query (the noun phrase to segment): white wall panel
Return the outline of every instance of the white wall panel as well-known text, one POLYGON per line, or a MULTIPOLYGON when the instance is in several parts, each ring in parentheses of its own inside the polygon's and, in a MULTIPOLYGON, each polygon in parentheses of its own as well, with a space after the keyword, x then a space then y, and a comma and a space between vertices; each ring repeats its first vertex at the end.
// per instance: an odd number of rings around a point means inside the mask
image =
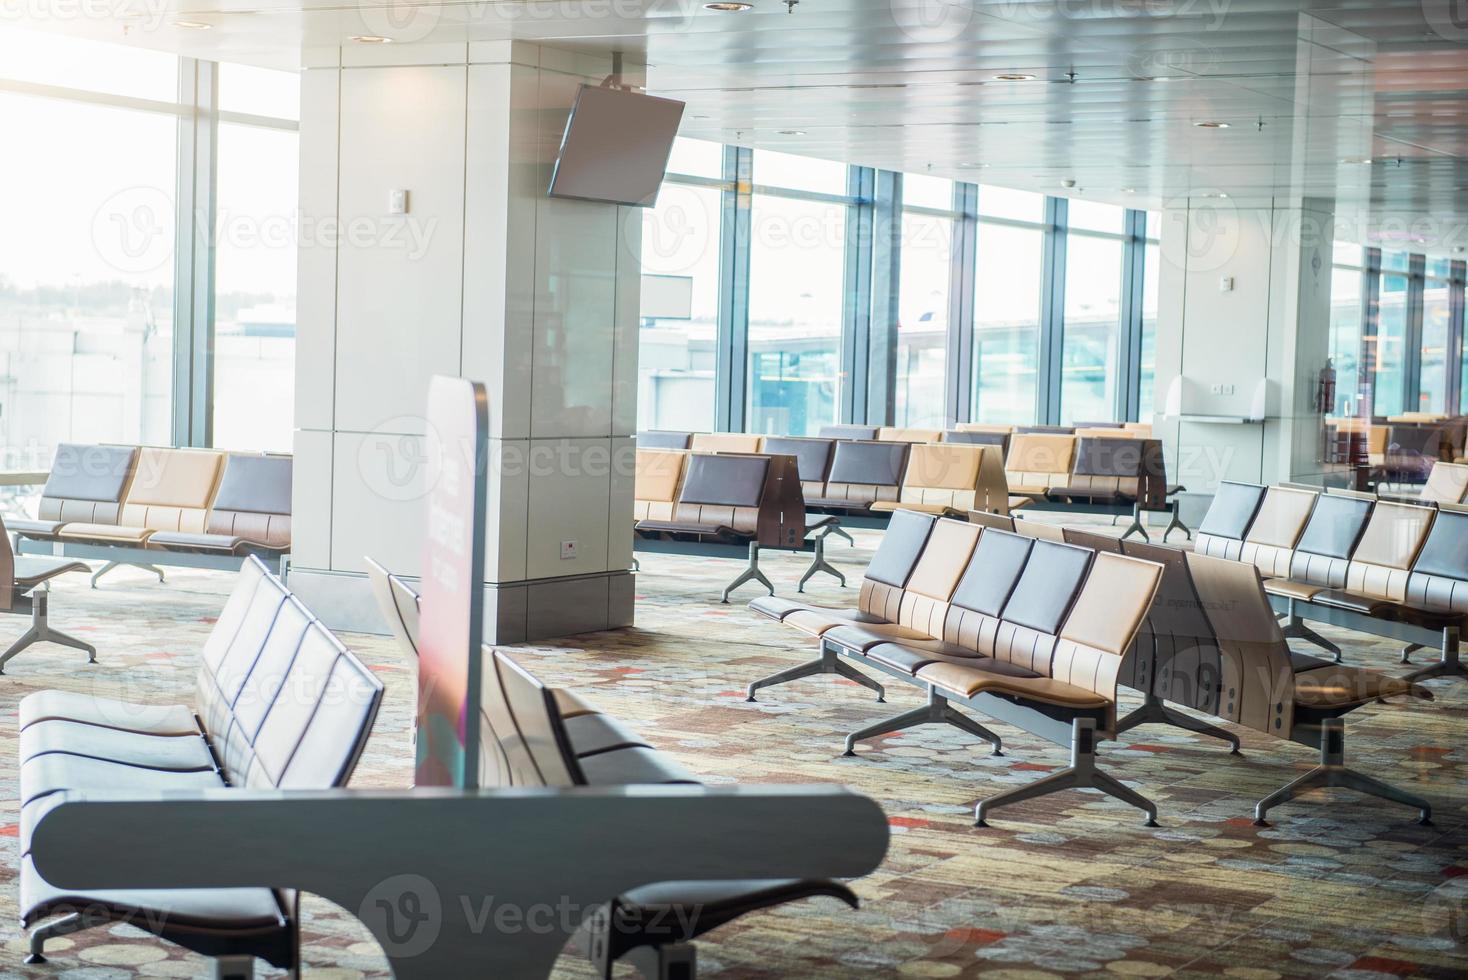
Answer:
POLYGON ((608 554, 608 505, 611 483, 610 440, 602 438, 535 440, 531 443, 529 482, 529 515, 526 577, 533 579, 606 571, 608 554), (576 559, 560 559, 560 542, 576 540, 578 553, 576 559))
POLYGON ((308 70, 301 75, 300 178, 299 186, 302 235, 298 250, 298 290, 296 334, 295 421, 296 428, 330 429, 333 423, 337 261, 336 242, 322 232, 336 219, 337 199, 340 71, 334 70, 308 70))
POLYGON ((465 67, 393 67, 342 71, 340 214, 344 226, 338 274, 337 359, 337 427, 352 431, 421 429, 428 380, 434 373, 459 373, 463 259, 465 100, 465 67), (409 215, 388 215, 390 190, 409 190, 409 215))

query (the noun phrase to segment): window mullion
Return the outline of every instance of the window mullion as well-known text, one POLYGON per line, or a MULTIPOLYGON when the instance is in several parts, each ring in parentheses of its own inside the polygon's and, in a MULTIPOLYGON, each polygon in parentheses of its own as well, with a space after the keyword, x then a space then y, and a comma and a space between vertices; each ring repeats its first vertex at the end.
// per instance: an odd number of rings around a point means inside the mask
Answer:
POLYGON ((1061 389, 1063 348, 1067 218, 1067 200, 1047 196, 1045 206, 1045 229, 1042 271, 1042 302, 1036 394, 1036 420, 1038 424, 1058 424, 1061 413, 1061 389))

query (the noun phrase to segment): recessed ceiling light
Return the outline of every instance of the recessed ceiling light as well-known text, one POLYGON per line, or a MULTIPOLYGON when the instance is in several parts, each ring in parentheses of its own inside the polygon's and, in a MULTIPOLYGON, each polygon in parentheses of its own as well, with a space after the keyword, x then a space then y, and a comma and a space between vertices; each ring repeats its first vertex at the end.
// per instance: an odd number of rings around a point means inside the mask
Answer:
POLYGON ((352 35, 349 39, 355 42, 365 44, 385 44, 392 43, 392 38, 384 36, 374 35, 352 35))
POLYGON ((173 21, 173 27, 184 30, 194 30, 199 31, 212 29, 213 25, 205 22, 184 20, 173 21))
POLYGON ((975 162, 962 162, 957 165, 961 169, 984 169, 989 167, 989 163, 975 162))
POLYGON ((993 76, 993 80, 1000 81, 1021 81, 1034 80, 1037 76, 1033 74, 1023 73, 1001 73, 993 76))
POLYGON ((1230 128, 1230 124, 1222 121, 1205 120, 1205 121, 1194 122, 1194 126, 1199 128, 1220 129, 1225 129, 1230 128))
POLYGON ((1369 157, 1347 157, 1341 159, 1339 162, 1344 165, 1361 165, 1370 164, 1374 161, 1369 157))
POLYGON ((1128 187, 1120 188, 1121 193, 1128 194, 1132 194, 1136 193, 1136 188, 1128 187))
POLYGON ((793 129, 786 129, 777 131, 779 135, 790 136, 803 136, 807 135, 807 132, 803 130, 793 129))
POLYGON ((713 2, 704 4, 704 8, 711 11, 720 12, 743 12, 752 9, 753 4, 746 2, 713 2))

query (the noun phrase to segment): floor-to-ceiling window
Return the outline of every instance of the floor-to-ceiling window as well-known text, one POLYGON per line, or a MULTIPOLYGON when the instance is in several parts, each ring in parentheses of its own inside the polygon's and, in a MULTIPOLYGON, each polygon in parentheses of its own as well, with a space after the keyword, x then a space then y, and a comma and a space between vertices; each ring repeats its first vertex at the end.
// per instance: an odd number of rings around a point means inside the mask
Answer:
POLYGON ((1329 341, 1329 358, 1335 374, 1335 392, 1332 410, 1335 415, 1350 416, 1363 411, 1362 394, 1366 381, 1361 360, 1362 344, 1362 319, 1363 251, 1360 245, 1335 243, 1331 287, 1329 341))
POLYGON ((847 166, 839 163, 802 158, 758 149, 753 153, 753 192, 749 254, 747 413, 745 427, 750 432, 808 435, 837 420, 840 397, 840 346, 843 322, 847 233, 847 166))
POLYGON ((924 175, 904 176, 894 406, 894 423, 900 426, 942 426, 944 419, 945 370, 953 235, 953 181, 924 175))
POLYGON ((1450 296, 1451 262, 1447 259, 1430 259, 1426 262, 1423 288, 1419 387, 1418 398, 1412 409, 1420 412, 1443 413, 1447 412, 1448 358, 1451 307, 1450 296))
POLYGON ((655 207, 643 212, 642 253, 643 276, 639 354, 638 429, 712 430, 715 417, 715 347, 718 329, 723 146, 713 143, 679 138, 670 159, 669 172, 655 207))
POLYGON ((1068 202, 1060 413, 1061 424, 1114 420, 1118 403, 1117 384, 1121 381, 1117 367, 1118 342, 1123 294, 1124 208, 1073 199, 1068 202))
POLYGON ((0 29, 0 78, 52 86, 53 98, 0 90, 5 152, 0 152, 0 182, 10 191, 0 233, 0 441, 7 466, 45 467, 58 441, 170 442, 171 436, 174 265, 179 111, 177 105, 178 58, 165 53, 0 29))
POLYGON ((1044 259, 1045 199, 1041 194, 982 186, 978 193, 978 219, 974 281, 973 396, 971 414, 975 422, 1004 424, 1035 422, 1044 259))
POLYGON ((220 113, 216 191, 214 381, 213 445, 230 450, 290 450, 294 424, 294 365, 296 322, 297 211, 299 74, 223 64, 219 68, 220 113))
POLYGON ((1375 368, 1374 414, 1381 416, 1394 416, 1410 408, 1405 402, 1409 277, 1409 255, 1404 252, 1384 252, 1381 257, 1381 270, 1377 314, 1377 329, 1373 339, 1367 338, 1372 345, 1375 368))

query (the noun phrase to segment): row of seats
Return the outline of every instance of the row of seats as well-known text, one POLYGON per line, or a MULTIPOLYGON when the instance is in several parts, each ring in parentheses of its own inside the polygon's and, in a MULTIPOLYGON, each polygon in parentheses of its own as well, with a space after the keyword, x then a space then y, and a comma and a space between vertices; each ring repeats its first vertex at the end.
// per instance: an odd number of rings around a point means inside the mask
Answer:
MULTIPOLYGON (((852 733, 846 741, 849 754, 860 739, 932 722, 953 724, 1000 747, 1000 737, 953 708, 953 701, 1072 747, 1076 764, 1045 791, 1091 786, 1143 809, 1150 824, 1157 814, 1152 803, 1095 768, 1094 744, 1116 731, 1116 684, 1122 660, 1152 602, 1162 569, 1157 564, 907 511, 898 511, 867 571, 857 609, 835 610, 772 597, 754 600, 752 610, 819 639, 819 659, 755 682, 749 689, 750 701, 759 689, 818 673, 838 673, 881 691, 881 687, 842 659, 856 659, 926 690, 926 706, 852 733)), ((979 803, 977 820, 996 807, 1029 797, 1002 794, 979 803)))
POLYGON ((21 538, 54 543, 117 547, 167 553, 198 553, 218 555, 279 554, 290 550, 292 458, 288 455, 229 453, 211 450, 102 445, 60 444, 41 497, 37 520, 9 520, 8 529, 21 538))
MULTIPOLYGON (((853 732, 846 740, 849 754, 858 740, 920 724, 948 723, 1000 746, 999 736, 953 709, 954 701, 1072 748, 1073 766, 1041 781, 979 803, 978 821, 994 808, 1070 788, 1094 787, 1155 815, 1151 802, 1095 769, 1094 742, 1143 723, 1163 721, 1237 741, 1236 737, 1160 706, 1169 701, 1270 735, 1321 748, 1319 771, 1258 803, 1255 819, 1312 785, 1347 785, 1416 806, 1427 819, 1429 804, 1343 767, 1341 715, 1381 698, 1404 695, 1431 698, 1430 692, 1409 682, 1292 654, 1271 610, 1256 569, 1240 562, 1060 528, 1060 542, 999 529, 899 514, 866 573, 858 609, 832 610, 771 598, 750 603, 753 610, 819 639, 820 658, 751 684, 750 699, 762 688, 819 673, 837 673, 882 692, 880 685, 851 666, 852 661, 915 684, 929 694, 926 706, 853 732), (1149 703, 1125 720, 1115 716, 1118 683, 1144 691, 1149 703)), ((1038 532, 1053 527, 1019 520, 1014 527, 1038 532)))
POLYGON ((1465 454, 1465 442, 1468 438, 1468 418, 1425 413, 1405 413, 1401 415, 1383 418, 1326 418, 1327 438, 1331 461, 1365 467, 1368 477, 1376 482, 1416 484, 1423 482, 1435 461, 1463 462, 1465 454))
MULTIPOLYGON (((484 647, 480 787, 566 787, 696 783, 694 777, 631 730, 566 689, 547 686, 502 650, 484 647)), ((828 896, 858 908, 858 898, 847 885, 831 880, 784 879, 747 882, 671 882, 634 889, 616 898, 611 907, 590 918, 586 947, 602 976, 611 978, 613 962, 637 960, 640 954, 653 959, 644 976, 691 976, 696 953, 688 943, 705 933, 747 914, 809 897, 828 896), (673 964, 687 965, 688 974, 677 974, 673 964)), ((420 596, 403 580, 369 558, 369 574, 377 601, 402 649, 417 660, 420 596)))
POLYGON ((1348 492, 1322 493, 1294 485, 1270 487, 1228 481, 1220 486, 1194 544, 1197 552, 1253 563, 1265 577, 1265 588, 1289 618, 1286 634, 1306 639, 1341 657, 1340 648, 1303 625, 1307 618, 1389 636, 1402 636, 1405 628, 1441 638, 1442 657, 1439 663, 1410 675, 1416 678, 1464 674, 1458 659, 1458 638, 1468 619, 1468 509, 1451 504, 1409 503, 1348 492))
POLYGON ((54 887, 37 873, 31 843, 34 826, 65 791, 139 793, 217 789, 324 789, 346 785, 363 751, 383 696, 383 684, 254 557, 249 557, 201 652, 194 706, 130 704, 57 689, 24 697, 19 706, 20 801, 20 904, 23 927, 31 930, 29 963, 43 962, 48 939, 122 921, 209 957, 259 957, 284 970, 297 966, 298 927, 295 896, 266 888, 107 891, 88 895, 54 887))
MULTIPOLYGON (((1108 435, 1045 433, 966 433, 970 436, 1007 439, 1002 474, 1009 499, 998 501, 999 468, 983 462, 978 454, 961 452, 961 446, 979 444, 968 440, 939 443, 850 439, 836 432, 818 438, 768 437, 734 434, 693 434, 689 440, 694 452, 789 454, 797 458, 807 506, 841 512, 889 511, 895 504, 938 512, 983 509, 997 511, 1046 502, 1141 505, 1145 509, 1164 509, 1166 497, 1175 489, 1167 487, 1161 443, 1156 440, 1115 435, 1128 430, 1107 429, 1108 435)), ((682 449, 646 445, 639 434, 639 450, 654 448, 673 453, 682 449)))

